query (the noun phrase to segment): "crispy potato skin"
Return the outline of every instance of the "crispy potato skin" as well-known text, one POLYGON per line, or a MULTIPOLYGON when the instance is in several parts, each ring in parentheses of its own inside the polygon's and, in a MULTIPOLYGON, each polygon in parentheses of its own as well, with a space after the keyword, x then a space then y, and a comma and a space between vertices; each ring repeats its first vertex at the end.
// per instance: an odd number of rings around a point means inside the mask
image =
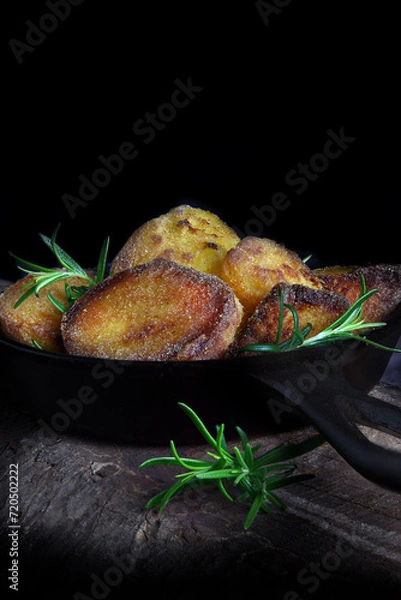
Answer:
POLYGON ((0 331, 8 338, 29 346, 33 346, 33 338, 44 350, 58 352, 65 352, 60 329, 62 314, 47 298, 47 294, 51 293, 54 297, 65 305, 67 305, 65 293, 65 281, 75 286, 84 285, 84 280, 76 277, 52 284, 41 290, 38 296, 32 295, 25 300, 18 308, 13 307, 23 293, 22 287, 34 281, 34 276, 26 275, 6 289, 0 297, 0 331))
MULTIPOLYGON (((284 291, 284 303, 291 305, 296 309, 299 317, 299 328, 302 329, 312 323, 312 329, 309 335, 315 335, 324 329, 342 315, 349 307, 349 302, 345 297, 330 291, 315 289, 298 284, 292 285, 279 282, 260 303, 244 328, 239 333, 232 348, 234 354, 241 348, 249 344, 260 343, 272 344, 276 341, 278 330, 280 299, 281 291, 284 291)), ((291 337, 294 323, 292 313, 285 307, 281 337, 279 341, 283 342, 291 337)))
POLYGON ((75 304, 62 318, 62 330, 65 347, 72 354, 95 357, 135 360, 196 360, 220 358, 225 356, 242 321, 243 309, 230 288, 216 276, 208 275, 166 259, 160 258, 113 275, 93 288, 75 304))
POLYGON ((228 252, 223 262, 220 276, 232 289, 249 314, 253 313, 259 303, 272 289, 279 282, 303 285, 317 289, 323 289, 323 285, 316 274, 312 272, 296 253, 269 239, 250 236, 240 241, 237 245, 228 252))
POLYGON ((216 215, 208 211, 186 205, 180 205, 167 213, 145 223, 134 232, 112 262, 111 271, 114 274, 161 257, 198 270, 205 273, 219 275, 221 264, 227 251, 238 243, 240 239, 234 231, 216 215))
POLYGON ((364 303, 362 314, 366 321, 374 322, 387 321, 401 301, 401 265, 394 265, 378 264, 380 265, 343 267, 338 265, 318 269, 313 271, 323 282, 327 288, 347 298, 352 305, 359 297, 361 289, 361 276, 364 277, 367 291, 374 289, 379 290, 364 303))

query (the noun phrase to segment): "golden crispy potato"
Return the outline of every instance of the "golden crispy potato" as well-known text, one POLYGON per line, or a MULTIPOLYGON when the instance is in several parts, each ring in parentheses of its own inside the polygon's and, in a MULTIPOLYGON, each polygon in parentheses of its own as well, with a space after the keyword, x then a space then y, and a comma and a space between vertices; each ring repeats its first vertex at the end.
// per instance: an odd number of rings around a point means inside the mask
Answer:
POLYGON ((168 259, 188 267, 192 267, 202 272, 219 275, 221 264, 228 250, 237 244, 240 239, 234 231, 216 215, 208 211, 186 205, 181 205, 158 217, 147 222, 134 232, 112 262, 111 271, 114 274, 160 257, 168 259))
POLYGON ((390 265, 380 264, 368 266, 332 266, 313 270, 314 274, 318 276, 327 288, 347 298, 352 305, 359 297, 361 290, 361 276, 364 277, 367 291, 374 289, 378 290, 373 296, 366 301, 363 307, 362 315, 366 321, 375 322, 382 321, 386 322, 394 310, 401 302, 401 265, 390 265))
POLYGON ((289 250, 284 246, 269 239, 250 236, 240 241, 238 245, 228 251, 222 265, 220 276, 232 289, 247 311, 251 313, 255 310, 260 301, 268 294, 277 283, 281 282, 304 285, 316 289, 323 289, 323 285, 318 278, 308 267, 295 252, 289 250))
POLYGON ((101 282, 76 302, 72 308, 62 317, 62 334, 67 351, 72 354, 95 357, 140 360, 192 360, 220 358, 225 355, 241 322, 243 309, 230 288, 218 278, 178 264, 166 259, 160 258, 116 274, 101 282))
MULTIPOLYGON (((331 324, 348 309, 350 304, 346 298, 333 292, 311 288, 303 285, 278 283, 261 302, 243 329, 239 333, 233 345, 233 353, 248 344, 261 343, 271 344, 276 341, 278 331, 280 300, 281 291, 284 290, 284 303, 289 304, 296 309, 299 319, 299 328, 303 329, 309 322, 312 326, 310 336, 315 335, 331 324)), ((290 338, 293 332, 294 324, 292 313, 288 308, 284 308, 282 330, 280 340, 282 342, 290 338)))
POLYGON ((13 307, 25 291, 20 289, 26 285, 34 282, 34 276, 28 274, 6 289, 0 297, 0 329, 4 335, 10 339, 30 346, 34 346, 33 339, 45 350, 59 352, 65 352, 60 329, 62 314, 47 298, 47 294, 50 293, 63 304, 67 306, 65 291, 65 282, 67 281, 73 286, 80 286, 86 284, 83 279, 76 277, 53 283, 40 291, 38 296, 32 295, 16 308, 13 307))

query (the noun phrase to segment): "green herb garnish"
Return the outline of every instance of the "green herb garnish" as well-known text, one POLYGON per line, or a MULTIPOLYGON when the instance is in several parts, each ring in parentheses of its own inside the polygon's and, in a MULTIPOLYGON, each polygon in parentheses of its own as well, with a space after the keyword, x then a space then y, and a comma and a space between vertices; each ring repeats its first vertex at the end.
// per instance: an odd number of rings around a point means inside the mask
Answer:
POLYGON ((176 475, 177 483, 156 495, 146 504, 145 509, 150 509, 159 506, 159 513, 163 510, 170 499, 180 493, 211 483, 217 483, 218 488, 227 500, 235 501, 226 488, 226 484, 232 484, 238 491, 237 501, 247 501, 251 505, 244 524, 245 529, 249 528, 260 511, 271 513, 271 505, 285 510, 286 504, 274 493, 275 489, 316 477, 312 474, 302 474, 292 475, 297 466, 283 462, 312 450, 325 442, 324 438, 319 434, 299 443, 282 444, 257 456, 260 446, 250 447, 246 433, 239 427, 235 427, 241 441, 241 449, 234 445, 233 452, 229 451, 224 432, 224 424, 216 427, 216 438, 213 437, 196 413, 186 404, 178 403, 186 413, 213 450, 206 453, 212 460, 202 460, 180 457, 173 441, 169 442, 173 456, 149 459, 141 464, 140 468, 157 465, 172 465, 184 468, 186 472, 176 475))
POLYGON ((47 296, 50 302, 62 312, 66 312, 78 298, 82 296, 91 288, 104 279, 106 271, 107 257, 110 237, 107 237, 103 243, 99 257, 97 267, 96 274, 93 278, 66 252, 56 243, 57 234, 60 226, 57 226, 51 238, 39 233, 41 239, 50 250, 56 258, 59 264, 59 268, 50 268, 39 265, 20 258, 10 252, 11 256, 16 260, 20 270, 26 273, 34 276, 34 280, 26 285, 22 287, 23 294, 14 305, 14 309, 21 305, 27 298, 33 294, 39 295, 40 290, 53 283, 74 277, 80 277, 85 283, 81 286, 72 286, 67 282, 65 282, 65 288, 67 303, 67 308, 50 293, 47 296))
POLYGON ((284 303, 284 291, 281 289, 280 299, 277 337, 273 344, 266 344, 262 343, 250 344, 241 348, 241 351, 252 352, 281 352, 301 348, 326 344, 329 342, 345 340, 357 340, 384 350, 401 353, 401 349, 387 347, 361 335, 355 332, 363 330, 374 329, 385 326, 386 322, 366 322, 362 316, 363 306, 366 301, 379 290, 375 289, 367 291, 364 277, 362 275, 360 297, 336 321, 314 336, 307 338, 313 326, 309 322, 306 327, 302 329, 299 328, 299 319, 296 309, 291 305, 284 303), (284 307, 291 311, 294 323, 293 333, 289 339, 282 342, 279 341, 281 337, 284 314, 284 307))

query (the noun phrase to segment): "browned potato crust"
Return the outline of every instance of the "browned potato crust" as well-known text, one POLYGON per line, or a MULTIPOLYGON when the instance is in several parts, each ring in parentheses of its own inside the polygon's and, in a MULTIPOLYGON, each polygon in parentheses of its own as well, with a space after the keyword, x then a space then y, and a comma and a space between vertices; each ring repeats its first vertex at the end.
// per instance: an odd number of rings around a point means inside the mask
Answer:
POLYGON ((323 289, 323 285, 296 253, 269 239, 250 236, 240 241, 238 245, 228 252, 223 262, 220 276, 232 289, 247 311, 251 313, 255 310, 259 303, 272 289, 279 282, 304 285, 316 289, 323 289))
POLYGON ((374 289, 379 290, 365 302, 362 313, 363 317, 369 322, 387 321, 396 307, 401 303, 401 265, 390 265, 380 264, 369 266, 352 266, 348 267, 338 266, 333 266, 317 269, 313 271, 323 282, 327 288, 347 298, 352 305, 360 296, 362 275, 365 279, 367 291, 374 289))
POLYGON ((66 306, 65 283, 67 281, 74 286, 84 285, 84 281, 77 277, 54 283, 41 290, 38 296, 32 295, 25 300, 19 307, 14 308, 15 304, 23 294, 22 287, 34 281, 34 276, 28 274, 6 289, 0 297, 0 329, 5 336, 13 340, 30 346, 34 346, 33 339, 46 351, 65 352, 60 329, 62 314, 47 298, 47 294, 51 293, 54 297, 66 306))
POLYGON ((162 257, 186 266, 192 267, 202 272, 219 275, 221 264, 228 250, 237 244, 240 239, 234 231, 216 215, 208 211, 186 205, 181 205, 160 216, 145 223, 134 232, 112 262, 111 271, 114 275, 123 270, 146 263, 155 258, 162 257))
POLYGON ((211 359, 224 357, 241 322, 243 309, 230 288, 218 278, 161 258, 118 273, 97 285, 75 303, 73 307, 63 316, 62 325, 63 338, 67 351, 72 354, 95 357, 140 360, 190 360, 211 359))
MULTIPOLYGON (((314 289, 301 285, 291 285, 279 282, 261 302, 243 330, 239 334, 233 346, 234 352, 249 344, 264 343, 270 344, 276 341, 278 330, 280 299, 280 292, 284 290, 284 303, 291 305, 296 309, 299 317, 299 328, 302 329, 312 323, 312 329, 309 335, 315 335, 327 327, 343 314, 350 307, 347 298, 333 292, 314 289)), ((285 308, 280 342, 289 339, 293 333, 294 323, 292 314, 289 309, 285 308)))

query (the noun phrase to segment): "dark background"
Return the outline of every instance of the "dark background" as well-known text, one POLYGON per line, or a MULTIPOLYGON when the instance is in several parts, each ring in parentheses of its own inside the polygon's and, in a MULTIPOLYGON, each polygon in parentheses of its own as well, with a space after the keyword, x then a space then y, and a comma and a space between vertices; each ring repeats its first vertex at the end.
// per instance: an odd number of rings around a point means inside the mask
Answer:
POLYGON ((111 234, 111 255, 115 253, 138 225, 180 203, 189 201, 211 209, 243 232, 252 215, 251 206, 264 207, 275 192, 285 191, 292 205, 260 234, 281 241, 291 248, 334 263, 400 262, 397 155, 396 68, 389 26, 395 17, 389 8, 371 10, 363 3, 293 0, 265 25, 254 1, 224 2, 100 2, 85 0, 30 53, 25 52, 19 65, 8 43, 11 38, 26 43, 27 19, 37 25, 49 10, 45 2, 19 1, 7 2, 5 49, 3 193, 0 239, 0 276, 8 279, 19 275, 7 250, 34 261, 53 262, 36 234, 50 234, 60 222, 59 243, 86 267, 94 264, 104 236, 111 234), (75 219, 69 215, 62 200, 63 193, 78 196, 79 175, 90 177, 100 165, 98 155, 113 155, 125 141, 135 141, 140 154, 104 187, 87 207, 77 209, 75 219), (169 100, 177 78, 205 88, 147 145, 131 130, 134 122, 169 100), (299 195, 284 182, 287 173, 323 149, 328 130, 341 131, 357 140, 299 195))

